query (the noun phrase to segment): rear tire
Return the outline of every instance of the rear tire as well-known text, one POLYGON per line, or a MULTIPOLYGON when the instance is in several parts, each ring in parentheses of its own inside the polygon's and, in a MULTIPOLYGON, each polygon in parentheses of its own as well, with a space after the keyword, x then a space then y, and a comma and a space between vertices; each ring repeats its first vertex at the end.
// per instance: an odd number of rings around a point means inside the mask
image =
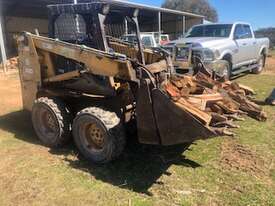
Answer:
POLYGON ((252 73, 255 74, 259 74, 264 70, 266 58, 264 54, 261 54, 261 56, 259 60, 258 61, 258 67, 252 70, 252 73))
POLYGON ((86 108, 79 112, 73 122, 73 135, 76 145, 83 156, 94 163, 100 164, 109 162, 113 160, 119 156, 123 151, 125 146, 126 140, 124 129, 120 119, 114 112, 107 111, 101 108, 95 107, 86 108))
POLYGON ((32 113, 32 123, 35 131, 38 137, 42 142, 45 145, 49 147, 59 147, 65 145, 71 138, 71 118, 70 113, 64 102, 56 98, 41 97, 35 101, 33 106, 32 113))

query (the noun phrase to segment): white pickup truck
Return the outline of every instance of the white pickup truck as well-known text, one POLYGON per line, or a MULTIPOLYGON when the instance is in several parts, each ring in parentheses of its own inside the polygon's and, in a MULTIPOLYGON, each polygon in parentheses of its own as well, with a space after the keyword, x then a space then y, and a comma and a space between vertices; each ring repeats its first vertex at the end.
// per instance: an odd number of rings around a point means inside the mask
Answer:
POLYGON ((170 47, 170 52, 172 47, 176 47, 175 61, 187 61, 192 59, 193 63, 196 61, 195 58, 199 58, 203 64, 213 66, 217 62, 227 62, 226 67, 223 71, 223 76, 230 78, 230 76, 246 71, 251 71, 254 73, 260 73, 263 69, 265 65, 265 60, 268 53, 269 45, 269 38, 255 38, 252 28, 248 23, 237 22, 233 24, 212 24, 196 25, 190 29, 184 38, 173 41, 165 45, 166 49, 170 47), (191 48, 192 52, 188 52, 191 48), (192 58, 189 58, 190 53, 192 58))

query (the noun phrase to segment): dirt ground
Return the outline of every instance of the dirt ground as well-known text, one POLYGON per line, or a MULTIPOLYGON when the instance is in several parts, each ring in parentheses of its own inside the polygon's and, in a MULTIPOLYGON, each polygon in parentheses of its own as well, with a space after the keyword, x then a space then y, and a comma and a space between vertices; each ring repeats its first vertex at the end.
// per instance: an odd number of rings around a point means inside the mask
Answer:
MULTIPOLYGON (((20 86, 20 82, 16 71, 10 71, 9 75, 0 74, 0 205, 40 205, 135 205, 139 206, 160 205, 214 205, 275 205, 275 127, 275 107, 263 106, 268 114, 268 121, 263 124, 249 118, 239 123, 241 128, 237 130, 237 138, 217 138, 197 142, 182 154, 182 150, 160 154, 150 147, 139 145, 128 145, 126 151, 118 161, 102 166, 93 165, 84 160, 78 153, 73 144, 59 150, 54 150, 44 147, 37 139, 32 128, 29 113, 22 111, 22 106, 20 86), (174 153, 180 153, 175 158, 174 153)), ((268 58, 266 71, 261 75, 247 75, 236 80, 256 89, 258 99, 264 99, 275 85, 275 58, 268 58)))
POLYGON ((257 155, 255 151, 253 151, 249 148, 244 146, 233 140, 226 140, 228 141, 224 141, 221 147, 221 165, 228 169, 239 170, 250 173, 257 176, 265 175, 268 170, 266 166, 267 164, 264 159, 262 159, 257 155))
POLYGON ((20 97, 21 97, 20 82, 19 80, 17 71, 10 71, 7 76, 2 73, 0 73, 0 99, 1 97, 0 106, 0 114, 4 114, 14 108, 18 108, 22 107, 22 101, 20 97), (8 98, 5 98, 5 95, 6 97, 8 93, 8 98))

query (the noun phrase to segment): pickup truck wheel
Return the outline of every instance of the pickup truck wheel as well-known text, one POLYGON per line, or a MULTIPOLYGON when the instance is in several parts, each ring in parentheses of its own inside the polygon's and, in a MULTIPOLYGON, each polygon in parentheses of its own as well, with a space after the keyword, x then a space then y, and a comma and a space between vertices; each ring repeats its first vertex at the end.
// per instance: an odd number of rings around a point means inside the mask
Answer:
POLYGON ((225 67, 222 74, 219 75, 220 79, 224 79, 225 81, 230 80, 231 74, 231 63, 226 60, 224 60, 225 62, 224 67, 225 67))
POLYGON ((34 129, 38 137, 42 142, 45 145, 49 147, 59 147, 65 145, 71 138, 71 116, 68 109, 62 100, 55 98, 42 97, 36 100, 35 100, 32 111, 32 121, 34 129))
POLYGON ((264 69, 265 63, 266 58, 264 54, 263 53, 258 61, 258 65, 254 70, 253 68, 252 73, 256 74, 260 74, 264 69))
POLYGON ((119 118, 116 113, 107 111, 101 108, 95 107, 89 107, 79 112, 73 122, 73 135, 76 145, 83 156, 92 162, 100 164, 109 162, 117 157, 123 152, 125 145, 126 141, 124 129, 119 118))

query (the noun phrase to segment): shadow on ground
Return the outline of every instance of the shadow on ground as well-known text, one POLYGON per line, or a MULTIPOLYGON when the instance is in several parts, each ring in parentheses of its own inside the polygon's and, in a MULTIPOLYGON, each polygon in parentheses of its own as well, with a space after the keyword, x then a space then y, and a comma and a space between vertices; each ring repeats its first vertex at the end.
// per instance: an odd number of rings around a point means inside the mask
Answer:
MULTIPOLYGON (((77 153, 77 151, 73 144, 67 146, 61 149, 51 149, 50 153, 64 156, 64 161, 67 161, 72 168, 78 169, 90 174, 97 179, 115 186, 146 194, 151 195, 148 191, 153 184, 164 184, 158 180, 161 175, 172 175, 167 170, 172 164, 181 165, 186 167, 196 168, 202 166, 191 160, 185 158, 182 154, 188 147, 187 145, 183 145, 170 147, 160 147, 137 144, 136 138, 132 138, 128 137, 128 142, 124 153, 119 159, 105 165, 94 165, 87 161, 80 155, 74 160, 67 157, 73 152, 77 153)), ((19 111, 0 116, 0 129, 1 129, 14 134, 16 138, 34 144, 41 144, 37 139, 32 127, 30 115, 29 112, 19 111)))
POLYGON ((16 138, 33 144, 40 144, 36 137, 33 129, 32 126, 30 113, 26 111, 18 111, 10 113, 0 116, 0 129, 14 134, 16 138))
POLYGON ((232 81, 243 77, 248 75, 252 73, 248 71, 241 73, 233 76, 229 79, 232 80, 232 81))

